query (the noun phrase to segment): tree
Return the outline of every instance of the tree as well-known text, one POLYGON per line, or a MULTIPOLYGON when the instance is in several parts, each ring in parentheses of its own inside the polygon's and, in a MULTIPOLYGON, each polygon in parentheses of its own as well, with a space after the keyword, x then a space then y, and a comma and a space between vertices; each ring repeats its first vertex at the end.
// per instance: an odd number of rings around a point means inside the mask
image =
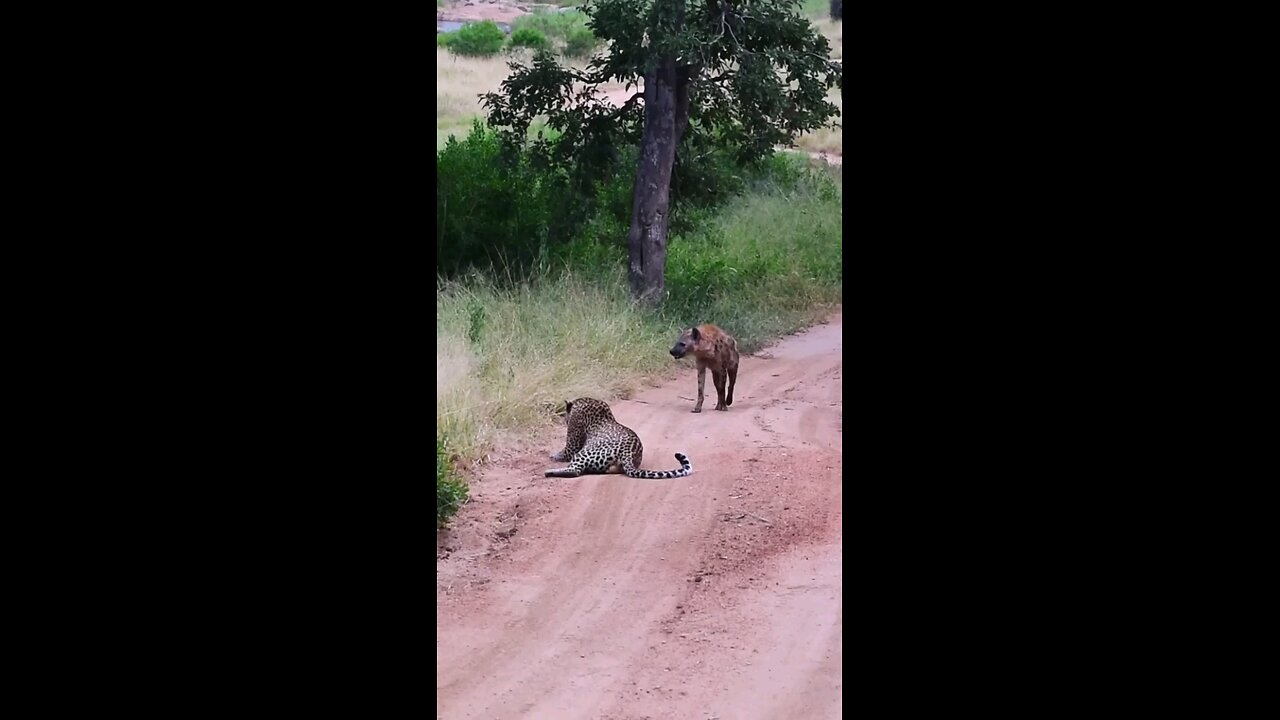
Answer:
POLYGON ((654 305, 663 299, 672 174, 681 148, 713 144, 732 149, 742 163, 756 162, 801 133, 824 126, 840 111, 825 98, 827 90, 841 81, 840 65, 829 60, 829 42, 796 12, 797 0, 588 0, 582 10, 588 17, 588 25, 607 46, 582 70, 561 66, 550 54, 538 54, 528 67, 515 62, 501 92, 484 95, 490 124, 500 129, 509 142, 525 144, 530 124, 540 115, 561 134, 555 144, 536 139, 531 146, 549 162, 561 163, 580 183, 590 183, 614 159, 618 144, 639 143, 631 224, 628 237, 629 281, 635 298, 654 305), (605 82, 620 82, 630 89, 643 80, 643 90, 616 108, 598 95, 597 88, 605 82))

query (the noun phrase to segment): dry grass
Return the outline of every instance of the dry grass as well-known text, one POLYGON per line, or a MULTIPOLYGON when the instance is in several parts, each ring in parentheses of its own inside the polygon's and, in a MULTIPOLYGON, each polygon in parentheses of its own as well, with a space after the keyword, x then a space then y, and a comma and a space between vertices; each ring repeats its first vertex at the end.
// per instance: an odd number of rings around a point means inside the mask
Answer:
POLYGON ((486 58, 457 56, 443 48, 437 48, 437 149, 442 148, 449 134, 465 135, 469 131, 473 118, 482 116, 484 111, 479 99, 481 94, 498 90, 509 73, 507 62, 512 58, 506 54, 486 58))
MULTIPOLYGON (((842 127, 826 127, 796 138, 795 146, 810 152, 821 152, 842 155, 842 127)), ((824 2, 820 12, 822 17, 811 17, 811 21, 817 30, 827 38, 831 46, 831 59, 842 60, 842 22, 833 21, 827 15, 826 5, 824 2)), ((841 109, 842 113, 834 122, 843 123, 842 93, 836 88, 828 93, 828 100, 841 109)))
POLYGON ((571 274, 509 289, 501 289, 485 279, 475 277, 441 286, 436 294, 437 429, 449 439, 451 449, 464 457, 474 457, 481 448, 488 446, 500 431, 538 426, 551 419, 557 406, 567 399, 584 396, 607 398, 625 396, 647 377, 673 371, 672 361, 661 350, 672 341, 671 331, 629 301, 625 276, 619 271, 610 283, 571 274))
MULTIPOLYGON (((821 152, 842 155, 842 127, 827 127, 799 136, 794 145, 809 152, 821 152)), ((835 89, 828 93, 827 99, 842 110, 842 95, 839 90, 835 89)), ((842 115, 833 119, 834 123, 844 123, 843 110, 842 115)))
MULTIPOLYGON (((484 108, 478 97, 485 93, 498 91, 509 74, 508 62, 515 60, 528 64, 533 54, 529 51, 518 50, 513 53, 506 52, 489 58, 458 56, 443 48, 437 48, 437 150, 442 149, 450 135, 465 136, 470 130, 473 119, 484 117, 484 108)), ((562 58, 560 62, 583 70, 589 60, 579 59, 568 61, 562 58)), ((617 90, 621 85, 609 84, 602 87, 602 91, 617 90)))
POLYGON ((813 25, 827 38, 831 46, 831 59, 842 60, 842 22, 833 21, 828 18, 812 20, 813 25))

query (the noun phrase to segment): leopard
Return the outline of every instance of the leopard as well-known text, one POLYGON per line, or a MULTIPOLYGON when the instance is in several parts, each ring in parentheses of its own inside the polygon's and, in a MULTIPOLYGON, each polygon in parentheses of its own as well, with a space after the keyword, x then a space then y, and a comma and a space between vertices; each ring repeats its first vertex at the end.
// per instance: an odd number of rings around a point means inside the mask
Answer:
POLYGON ((577 477, 584 474, 622 473, 631 478, 646 479, 661 479, 685 477, 693 473, 692 463, 686 454, 678 452, 674 455, 682 467, 677 470, 652 471, 641 469, 643 446, 636 432, 616 421, 608 404, 598 399, 584 397, 566 402, 567 441, 564 449, 550 456, 552 460, 570 463, 565 467, 545 471, 545 477, 577 477))
POLYGON ((736 341, 731 335, 713 324, 704 324, 683 330, 669 353, 677 360, 692 352, 697 360, 698 388, 696 404, 691 413, 702 412, 706 372, 710 368, 717 395, 716 411, 726 411, 733 403, 733 395, 737 377, 740 357, 736 341))

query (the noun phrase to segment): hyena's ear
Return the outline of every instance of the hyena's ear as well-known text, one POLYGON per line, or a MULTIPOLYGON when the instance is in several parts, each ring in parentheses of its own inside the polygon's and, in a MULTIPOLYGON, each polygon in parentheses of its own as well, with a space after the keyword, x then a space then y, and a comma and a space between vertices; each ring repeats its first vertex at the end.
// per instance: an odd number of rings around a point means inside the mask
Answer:
POLYGON ((701 335, 699 330, 695 325, 691 330, 691 336, 695 342, 699 340, 701 335))

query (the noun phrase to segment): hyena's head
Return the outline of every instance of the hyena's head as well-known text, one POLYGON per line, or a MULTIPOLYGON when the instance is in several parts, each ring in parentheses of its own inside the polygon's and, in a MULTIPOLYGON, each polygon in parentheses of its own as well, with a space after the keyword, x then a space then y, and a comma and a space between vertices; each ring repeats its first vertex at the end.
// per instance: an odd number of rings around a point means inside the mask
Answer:
POLYGON ((677 359, 684 357, 689 352, 695 351, 702 337, 697 327, 693 327, 683 331, 670 351, 670 354, 677 359))

